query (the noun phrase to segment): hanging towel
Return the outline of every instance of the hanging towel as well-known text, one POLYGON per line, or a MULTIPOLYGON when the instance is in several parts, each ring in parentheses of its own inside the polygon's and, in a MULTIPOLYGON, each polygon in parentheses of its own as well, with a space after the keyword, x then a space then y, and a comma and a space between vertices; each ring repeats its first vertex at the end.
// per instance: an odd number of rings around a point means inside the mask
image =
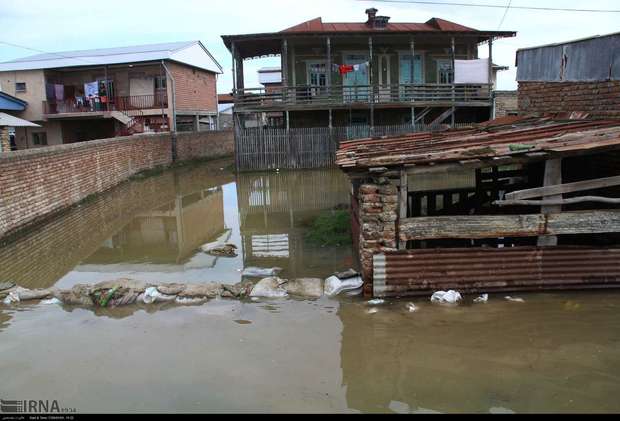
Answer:
POLYGON ((485 84, 489 83, 489 59, 479 59, 477 60, 455 60, 455 72, 454 83, 459 84, 485 84))
POLYGON ((93 82, 87 83, 84 84, 84 88, 85 96, 88 98, 95 98, 99 96, 99 87, 97 82, 93 82))
POLYGON ((64 85, 59 84, 55 84, 54 87, 55 99, 58 101, 63 101, 64 99, 64 85))
POLYGON ((354 67, 351 65, 341 65, 339 69, 340 74, 343 75, 350 73, 354 71, 354 67))

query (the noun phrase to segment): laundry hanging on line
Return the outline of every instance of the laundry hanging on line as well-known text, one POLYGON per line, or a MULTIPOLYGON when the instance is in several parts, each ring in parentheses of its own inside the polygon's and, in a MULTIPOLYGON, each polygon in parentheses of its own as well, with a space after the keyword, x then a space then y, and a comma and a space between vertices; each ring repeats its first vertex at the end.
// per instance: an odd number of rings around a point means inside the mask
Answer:
POLYGON ((351 65, 346 65, 332 64, 332 71, 340 73, 343 76, 349 73, 354 72, 359 72, 357 71, 366 72, 369 66, 369 61, 364 63, 357 64, 351 65))

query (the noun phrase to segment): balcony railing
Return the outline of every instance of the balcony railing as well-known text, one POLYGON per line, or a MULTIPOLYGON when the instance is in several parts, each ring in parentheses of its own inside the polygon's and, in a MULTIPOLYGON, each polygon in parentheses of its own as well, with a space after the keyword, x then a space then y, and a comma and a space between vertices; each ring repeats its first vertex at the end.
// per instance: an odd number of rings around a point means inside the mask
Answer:
POLYGON ((129 96, 120 96, 111 98, 107 101, 97 98, 88 99, 84 98, 75 98, 63 100, 52 100, 43 102, 45 114, 84 113, 114 111, 127 111, 138 110, 159 109, 168 107, 168 100, 166 92, 151 95, 129 96))
POLYGON ((235 95, 235 105, 237 109, 265 108, 324 107, 358 104, 407 104, 420 103, 420 107, 426 104, 460 104, 489 103, 491 99, 491 85, 487 84, 392 84, 390 85, 380 85, 350 86, 334 85, 330 87, 302 86, 283 87, 275 89, 271 87, 268 92, 264 88, 236 90, 235 95))

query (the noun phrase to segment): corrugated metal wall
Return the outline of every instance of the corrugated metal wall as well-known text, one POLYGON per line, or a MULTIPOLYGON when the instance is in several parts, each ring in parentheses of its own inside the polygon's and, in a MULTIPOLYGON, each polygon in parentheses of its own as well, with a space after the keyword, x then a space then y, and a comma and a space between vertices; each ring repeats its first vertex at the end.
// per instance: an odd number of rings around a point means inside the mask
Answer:
POLYGON ((522 50, 517 52, 517 62, 518 66, 517 81, 522 82, 534 81, 541 82, 552 82, 567 81, 571 82, 586 81, 620 80, 620 33, 607 36, 553 46, 522 50))
POLYGON ((556 247, 546 248, 526 247, 506 248, 431 249, 400 252, 391 252, 374 256, 374 267, 373 291, 375 296, 382 297, 429 295, 436 291, 453 289, 465 293, 482 293, 551 290, 620 288, 620 249, 606 249, 586 247, 556 247))

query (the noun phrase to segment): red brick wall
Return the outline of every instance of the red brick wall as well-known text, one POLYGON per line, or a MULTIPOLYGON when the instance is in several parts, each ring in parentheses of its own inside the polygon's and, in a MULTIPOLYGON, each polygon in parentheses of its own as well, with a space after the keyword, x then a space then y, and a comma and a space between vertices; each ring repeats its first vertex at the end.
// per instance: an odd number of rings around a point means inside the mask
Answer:
POLYGON ((175 81, 176 99, 176 106, 178 111, 209 111, 215 113, 217 110, 216 87, 216 75, 213 73, 176 63, 170 63, 169 67, 175 81))
POLYGON ((538 115, 550 113, 581 111, 590 113, 594 116, 603 117, 620 117, 620 81, 601 81, 597 82, 519 82, 519 113, 529 115, 538 115))
MULTIPOLYGON (((142 171, 169 165, 172 161, 170 133, 160 133, 55 146, 0 154, 0 238, 79 202, 91 195, 110 189, 133 175, 142 171)), ((177 146, 179 161, 202 158, 216 158, 230 155, 235 151, 232 133, 216 132, 178 133, 177 146)))

